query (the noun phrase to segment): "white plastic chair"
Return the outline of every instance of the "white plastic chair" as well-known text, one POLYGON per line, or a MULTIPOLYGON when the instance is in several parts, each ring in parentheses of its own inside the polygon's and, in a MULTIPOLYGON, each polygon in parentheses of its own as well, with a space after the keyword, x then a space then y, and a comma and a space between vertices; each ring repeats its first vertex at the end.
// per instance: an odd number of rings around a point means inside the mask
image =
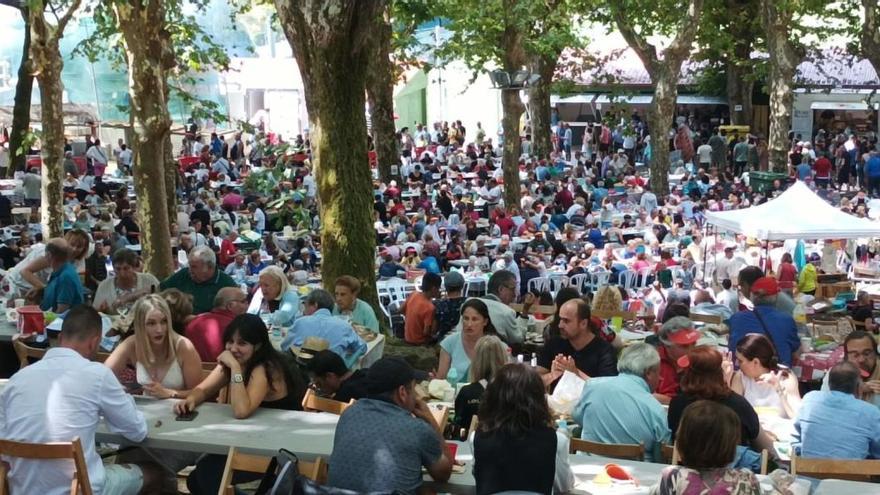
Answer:
POLYGON ((597 271, 590 274, 590 279, 588 287, 593 293, 597 292, 599 288, 603 286, 608 285, 610 278, 612 272, 605 270, 600 270, 602 271, 597 271))
POLYGON ((530 279, 528 283, 528 291, 531 292, 543 293, 544 292, 550 292, 550 279, 546 277, 535 277, 537 278, 530 279))
POLYGON ((641 269, 638 273, 638 288, 646 288, 650 285, 648 283, 648 279, 653 273, 653 269, 649 267, 641 269))
POLYGON ((465 285, 464 297, 476 297, 480 295, 484 295, 487 290, 487 283, 485 280, 475 279, 467 279, 465 285))
POLYGON ((569 277, 569 286, 577 289, 580 295, 584 295, 587 284, 591 282, 588 281, 589 274, 577 274, 569 277))
POLYGON ((638 279, 638 275, 635 271, 629 270, 624 270, 619 273, 619 285, 626 290, 631 290, 637 288, 638 279))
POLYGON ((549 290, 551 294, 554 298, 560 289, 566 287, 570 286, 570 281, 569 277, 563 275, 561 276, 555 276, 549 278, 549 290))

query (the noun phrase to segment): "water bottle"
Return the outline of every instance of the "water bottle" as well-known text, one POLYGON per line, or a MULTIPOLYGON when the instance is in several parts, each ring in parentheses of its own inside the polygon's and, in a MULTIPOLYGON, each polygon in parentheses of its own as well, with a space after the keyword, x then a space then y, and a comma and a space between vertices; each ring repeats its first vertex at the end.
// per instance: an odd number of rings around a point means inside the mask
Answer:
POLYGON ((458 372, 456 368, 450 368, 450 369, 447 374, 447 380, 451 385, 455 386, 455 385, 458 381, 458 372))

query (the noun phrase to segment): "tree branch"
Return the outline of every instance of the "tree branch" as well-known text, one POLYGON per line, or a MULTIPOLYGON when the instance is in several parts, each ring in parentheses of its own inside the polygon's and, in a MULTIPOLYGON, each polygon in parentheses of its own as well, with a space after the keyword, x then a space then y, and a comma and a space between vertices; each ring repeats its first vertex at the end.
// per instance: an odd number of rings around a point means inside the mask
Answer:
POLYGON ((73 0, 71 4, 67 10, 58 22, 56 33, 59 37, 63 33, 65 28, 82 2, 82 0, 73 0))
POLYGON ((615 6, 612 1, 611 9, 614 19, 620 33, 642 61, 649 73, 654 73, 659 60, 658 54, 655 46, 647 41, 642 35, 637 32, 627 16, 624 9, 619 6, 615 6))
POLYGON ((664 51, 664 59, 671 58, 677 61, 683 61, 688 56, 699 26, 699 20, 703 7, 704 0, 690 0, 688 5, 687 14, 678 30, 677 34, 670 45, 664 51))

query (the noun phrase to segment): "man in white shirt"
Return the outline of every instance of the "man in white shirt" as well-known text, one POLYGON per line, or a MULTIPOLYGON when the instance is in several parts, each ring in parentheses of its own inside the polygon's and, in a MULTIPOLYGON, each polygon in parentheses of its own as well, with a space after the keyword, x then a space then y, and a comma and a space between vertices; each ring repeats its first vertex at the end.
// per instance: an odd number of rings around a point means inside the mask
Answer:
POLYGON ((699 162, 699 168, 706 170, 710 169, 712 158, 712 147, 708 144, 708 140, 704 139, 702 145, 698 147, 696 151, 698 156, 699 162))
POLYGON ((259 207, 256 203, 250 203, 248 210, 252 213, 254 222, 253 223, 253 230, 261 234, 263 233, 266 227, 266 216, 264 212, 259 207))
POLYGON ((117 156, 118 167, 125 169, 123 170, 129 171, 132 163, 132 151, 128 149, 127 145, 123 143, 124 144, 120 144, 120 150, 117 156))
POLYGON ((311 172, 309 167, 305 165, 304 169, 306 173, 302 180, 302 184, 306 191, 306 197, 307 201, 305 206, 309 206, 314 203, 315 198, 317 193, 317 185, 315 177, 311 172))
POLYGON ((716 281, 719 285, 725 279, 729 279, 734 287, 738 282, 739 271, 745 265, 745 261, 740 257, 735 257, 735 246, 729 245, 724 248, 724 255, 717 258, 715 268, 716 281))
POLYGON ((35 167, 31 167, 28 171, 22 178, 22 184, 25 206, 33 207, 40 205, 41 197, 41 177, 39 173, 39 169, 35 167))
MULTIPOLYGON (((109 429, 120 434, 130 441, 141 442, 149 432, 143 414, 136 408, 133 398, 127 394, 112 371, 100 363, 92 362, 102 337, 100 315, 87 305, 73 307, 64 319, 59 346, 48 350, 42 360, 23 369, 14 375, 0 393, 0 438, 31 443, 68 442, 78 437, 81 442, 93 492, 97 495, 118 495, 157 492, 161 470, 153 464, 114 464, 105 466, 95 449, 95 432, 102 416, 109 429)), ((51 461, 4 458, 11 466, 9 481, 11 493, 38 493, 42 495, 68 494, 74 469, 72 461, 51 461)))
POLYGON ((100 139, 96 139, 93 146, 90 147, 86 153, 86 157, 92 160, 95 177, 102 177, 106 168, 108 161, 107 155, 106 154, 102 147, 100 139))

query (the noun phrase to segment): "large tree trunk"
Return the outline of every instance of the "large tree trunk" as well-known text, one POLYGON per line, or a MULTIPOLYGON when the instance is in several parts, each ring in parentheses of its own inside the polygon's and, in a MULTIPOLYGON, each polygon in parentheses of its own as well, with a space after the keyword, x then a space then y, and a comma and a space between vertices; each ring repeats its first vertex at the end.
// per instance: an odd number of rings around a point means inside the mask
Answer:
POLYGON ((725 27, 730 30, 734 45, 726 64, 727 93, 731 124, 751 126, 753 118, 752 96, 754 85, 754 73, 751 55, 753 41, 755 34, 752 28, 753 24, 742 20, 754 15, 752 10, 759 6, 754 1, 734 0, 727 0, 726 5, 732 21, 725 27), (735 110, 738 106, 742 110, 735 110))
POLYGON ((390 15, 390 6, 383 12, 383 21, 375 33, 376 39, 367 69, 366 78, 366 89, 370 110, 374 148, 377 155, 379 178, 387 184, 392 178, 392 165, 399 165, 400 160, 397 151, 395 128, 393 113, 393 96, 396 68, 390 57, 392 31, 390 15))
POLYGON ((173 272, 170 232, 169 209, 166 182, 167 159, 166 148, 170 132, 171 120, 167 105, 167 71, 174 66, 174 58, 169 35, 165 27, 165 12, 162 2, 154 1, 136 2, 132 3, 114 2, 112 6, 126 45, 129 70, 129 87, 138 153, 138 161, 134 168, 134 183, 137 196, 138 222, 141 229, 141 244, 148 271, 162 280, 173 272))
POLYGON ((378 309, 378 300, 375 288, 375 268, 374 264, 375 234, 372 223, 372 181, 367 156, 367 134, 364 110, 367 65, 376 61, 367 59, 376 40, 377 25, 382 22, 383 1, 327 0, 312 2, 297 0, 275 0, 279 18, 291 46, 302 76, 310 121, 310 136, 320 204, 322 255, 321 271, 325 285, 330 287, 339 275, 352 275, 362 282, 362 297, 378 309))
POLYGON ((726 65, 727 85, 728 101, 731 125, 744 125, 751 126, 753 118, 752 96, 754 85, 754 81, 750 79, 752 72, 751 67, 731 61, 726 65))
POLYGON ((665 196, 669 193, 668 177, 670 165, 668 138, 668 132, 675 116, 675 107, 677 96, 678 70, 674 74, 668 69, 662 69, 654 74, 655 86, 653 101, 647 115, 651 139, 650 183, 653 191, 658 195, 665 196))
POLYGON ((539 158, 547 158, 552 150, 551 137, 551 126, 550 119, 551 115, 550 92, 550 86, 554 75, 559 54, 555 53, 551 56, 537 56, 533 57, 531 69, 534 74, 540 75, 540 80, 530 89, 528 102, 530 115, 533 149, 533 154, 539 158))
POLYGON ((862 0, 864 11, 863 25, 860 38, 861 46, 861 53, 870 61, 874 68, 876 73, 880 75, 880 2, 877 0, 862 0))
POLYGON ((42 2, 36 2, 29 11, 31 35, 31 57, 39 84, 41 97, 42 149, 41 219, 44 237, 57 237, 63 235, 63 174, 64 130, 62 113, 63 101, 63 87, 61 77, 64 68, 59 45, 60 35, 56 27, 47 23, 44 17, 42 2))
MULTIPOLYGON (((168 214, 169 224, 175 222, 177 218, 177 187, 179 179, 178 163, 174 158, 174 153, 170 131, 165 139, 165 168, 166 207, 168 214)), ((167 102, 167 90, 166 92, 166 104, 167 102)))
POLYGON ((504 138, 502 158, 502 163, 504 182, 504 200, 506 208, 519 207, 520 203, 519 161, 521 154, 520 120, 525 108, 520 98, 519 89, 501 90, 502 108, 503 112, 502 121, 503 134, 504 138))
POLYGON ((768 144, 769 160, 769 170, 777 172, 786 172, 788 167, 789 136, 792 120, 793 98, 793 85, 797 67, 802 58, 789 37, 792 13, 784 10, 772 0, 762 0, 765 26, 767 31, 767 42, 770 62, 769 79, 770 96, 769 109, 770 124, 768 144))
POLYGON ((31 35, 30 30, 30 22, 27 7, 22 7, 21 13, 25 23, 25 29, 22 53, 22 58, 18 71, 18 78, 15 91, 12 126, 10 137, 10 151, 11 160, 7 170, 8 176, 12 177, 16 170, 24 170, 26 166, 26 150, 20 154, 18 150, 22 145, 24 138, 30 128, 30 119, 31 103, 34 79, 30 54, 31 35))

